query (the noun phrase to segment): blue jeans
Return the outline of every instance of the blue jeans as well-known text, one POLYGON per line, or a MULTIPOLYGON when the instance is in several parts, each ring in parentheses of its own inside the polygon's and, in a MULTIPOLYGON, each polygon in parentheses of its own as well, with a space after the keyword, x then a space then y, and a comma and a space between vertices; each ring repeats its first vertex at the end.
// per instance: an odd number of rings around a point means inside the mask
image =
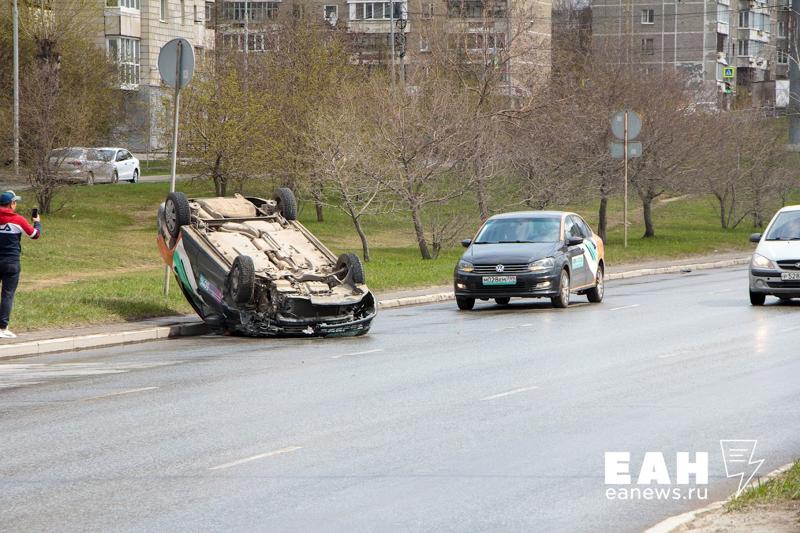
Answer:
POLYGON ((0 260, 0 329, 5 329, 8 325, 15 295, 19 280, 21 271, 19 262, 5 263, 0 260))

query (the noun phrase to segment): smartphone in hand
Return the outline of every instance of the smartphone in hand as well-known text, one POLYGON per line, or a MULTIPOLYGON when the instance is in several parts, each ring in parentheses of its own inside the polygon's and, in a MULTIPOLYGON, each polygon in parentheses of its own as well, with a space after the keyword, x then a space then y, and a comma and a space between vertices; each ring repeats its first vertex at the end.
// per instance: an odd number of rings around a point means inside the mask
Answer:
POLYGON ((39 213, 39 212, 38 208, 33 208, 31 213, 31 217, 32 219, 36 219, 38 217, 39 213))

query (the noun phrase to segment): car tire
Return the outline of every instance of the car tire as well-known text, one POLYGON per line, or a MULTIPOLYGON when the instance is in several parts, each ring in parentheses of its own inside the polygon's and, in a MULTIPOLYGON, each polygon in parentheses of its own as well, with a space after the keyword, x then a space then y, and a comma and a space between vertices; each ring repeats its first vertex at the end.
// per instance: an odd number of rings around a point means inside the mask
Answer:
POLYGON ((240 255, 235 258, 228 276, 227 285, 228 293, 232 301, 238 305, 243 305, 247 304, 252 300, 255 286, 255 269, 253 260, 250 256, 240 255))
POLYGON ((278 189, 273 196, 273 200, 276 201, 278 209, 281 215, 287 220, 293 221, 297 219, 297 213, 298 209, 296 197, 295 196, 291 189, 283 187, 278 189))
POLYGON ((570 277, 567 270, 563 268, 560 278, 558 295, 551 298, 552 305, 556 308, 566 308, 569 306, 570 286, 570 277))
POLYGON ((587 291, 586 293, 588 301, 592 303, 598 303, 602 302, 604 294, 604 268, 602 264, 598 265, 598 269, 596 277, 596 282, 595 286, 587 291))
POLYGON ((132 178, 129 182, 134 184, 139 182, 139 170, 137 169, 135 169, 133 173, 132 178))
POLYGON ((509 304, 510 302, 510 297, 502 297, 498 298, 494 298, 497 305, 505 306, 509 304))
POLYGON ((763 306, 767 297, 764 293, 760 293, 751 291, 749 293, 751 305, 756 306, 763 306))
POLYGON ((181 227, 189 224, 191 220, 191 210, 187 197, 181 192, 170 192, 165 202, 164 217, 167 230, 171 237, 176 238, 180 235, 180 231, 181 227))
POLYGON ((337 277, 343 284, 350 285, 365 284, 365 274, 362 262, 356 254, 350 253, 344 253, 338 257, 335 268, 335 272, 345 274, 337 277))
POLYGON ((90 186, 94 185, 95 183, 95 178, 93 172, 89 172, 87 176, 86 184, 90 186))
POLYGON ((473 309, 475 304, 475 298, 465 297, 456 297, 456 302, 459 309, 463 311, 468 311, 473 309))
POLYGON ((119 182, 119 175, 117 170, 114 170, 112 174, 111 181, 111 183, 115 183, 114 184, 119 182))

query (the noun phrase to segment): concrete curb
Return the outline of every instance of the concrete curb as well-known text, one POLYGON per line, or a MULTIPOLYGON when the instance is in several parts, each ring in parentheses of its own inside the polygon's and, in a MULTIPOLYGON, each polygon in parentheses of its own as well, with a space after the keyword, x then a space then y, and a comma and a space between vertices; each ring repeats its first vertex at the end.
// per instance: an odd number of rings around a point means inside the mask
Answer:
MULTIPOLYGON (((670 517, 647 529, 642 533, 678 533, 678 528, 682 528, 701 516, 716 511, 720 509, 732 499, 732 497, 725 500, 714 502, 702 508, 670 517)), ((751 481, 745 488, 754 487, 766 482, 778 476, 791 468, 796 463, 792 462, 782 466, 770 472, 756 481, 751 481)))
MULTIPOLYGON (((189 323, 102 334, 72 336, 28 342, 0 345, 0 359, 40 355, 53 353, 119 345, 163 339, 206 334, 210 329, 202 322, 189 323)), ((606 275, 607 280, 620 280, 652 275, 686 272, 697 270, 714 269, 746 264, 751 260, 747 257, 730 260, 656 268, 641 269, 606 275)), ((378 305, 381 310, 414 305, 427 304, 454 300, 453 291, 390 299, 379 301, 378 305)))

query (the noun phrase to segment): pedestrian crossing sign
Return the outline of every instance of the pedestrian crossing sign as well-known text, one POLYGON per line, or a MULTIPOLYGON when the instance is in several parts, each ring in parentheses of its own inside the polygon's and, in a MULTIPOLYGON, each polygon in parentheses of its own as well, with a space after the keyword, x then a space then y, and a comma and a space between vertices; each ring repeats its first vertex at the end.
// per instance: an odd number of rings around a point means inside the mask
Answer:
POLYGON ((733 79, 735 76, 735 72, 736 68, 734 67, 723 67, 723 79, 733 79))

